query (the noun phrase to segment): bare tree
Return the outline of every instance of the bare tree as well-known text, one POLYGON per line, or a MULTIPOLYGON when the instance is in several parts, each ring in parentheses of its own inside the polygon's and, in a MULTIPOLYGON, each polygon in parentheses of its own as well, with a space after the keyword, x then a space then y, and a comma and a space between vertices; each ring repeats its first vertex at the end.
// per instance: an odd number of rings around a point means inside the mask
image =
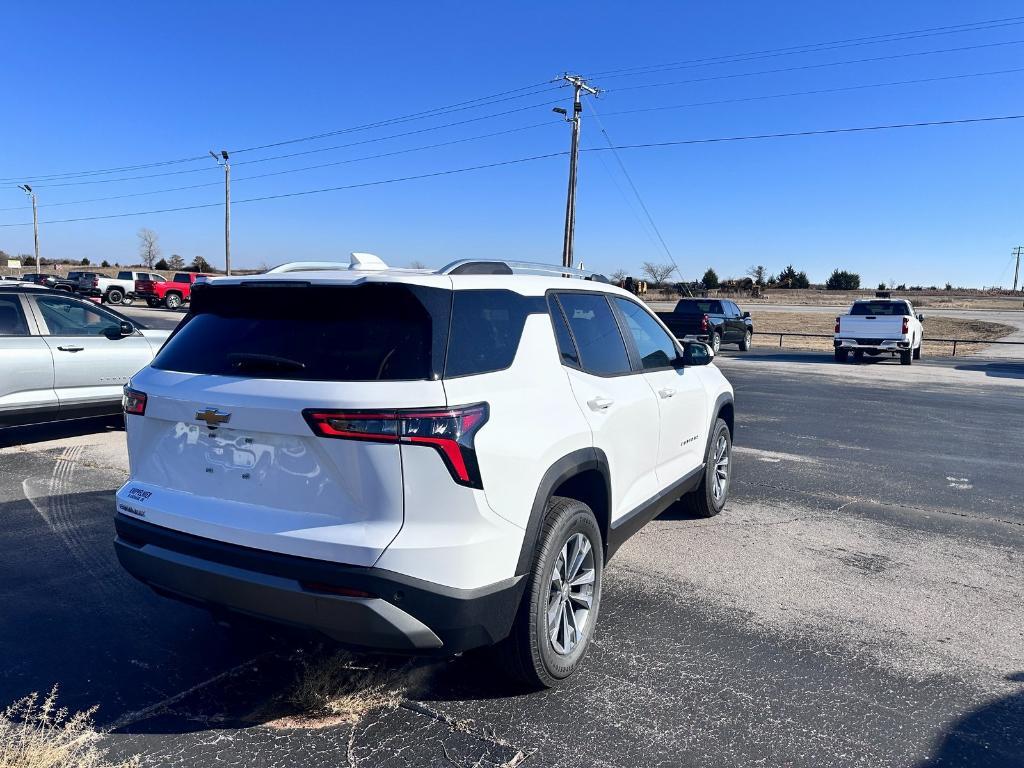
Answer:
POLYGON ((650 262, 644 262, 642 268, 642 272, 652 284, 659 285, 665 282, 676 268, 671 264, 657 264, 650 262))
POLYGON ((747 275, 752 278, 755 284, 762 287, 767 284, 766 280, 767 268, 763 265, 748 266, 747 275))
POLYGON ((409 265, 409 269, 426 269, 427 265, 421 261, 417 260, 413 260, 409 265))
POLYGON ((177 254, 173 254, 168 261, 168 269, 176 271, 184 270, 185 264, 184 258, 177 254))
POLYGON ((160 255, 161 251, 158 236, 155 232, 147 228, 143 227, 138 230, 137 235, 139 239, 139 252, 142 263, 148 268, 153 268, 154 263, 160 255))
POLYGON ((623 281, 628 275, 626 271, 622 269, 618 269, 610 274, 610 279, 613 284, 617 284, 623 281))

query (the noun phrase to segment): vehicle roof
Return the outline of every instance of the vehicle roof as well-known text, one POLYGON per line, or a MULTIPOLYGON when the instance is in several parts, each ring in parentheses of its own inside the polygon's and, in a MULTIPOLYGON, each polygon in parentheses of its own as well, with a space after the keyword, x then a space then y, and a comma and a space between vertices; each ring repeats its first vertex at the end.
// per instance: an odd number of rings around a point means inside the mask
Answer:
POLYGON ((416 285, 454 290, 504 289, 525 295, 542 295, 553 289, 603 292, 632 297, 631 293, 606 282, 558 275, 510 274, 443 274, 439 271, 415 269, 389 268, 381 270, 365 271, 339 268, 239 276, 212 276, 207 285, 261 284, 283 286, 289 283, 320 285, 357 285, 375 283, 416 285))
POLYGON ((900 298, 866 298, 862 299, 855 299, 853 303, 876 303, 891 302, 910 303, 910 299, 900 298))

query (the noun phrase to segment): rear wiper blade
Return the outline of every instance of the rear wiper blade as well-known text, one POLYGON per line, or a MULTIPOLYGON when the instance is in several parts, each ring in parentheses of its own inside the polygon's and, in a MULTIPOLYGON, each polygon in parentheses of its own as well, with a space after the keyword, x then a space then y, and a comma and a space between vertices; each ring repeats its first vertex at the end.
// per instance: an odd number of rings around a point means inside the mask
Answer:
POLYGON ((307 365, 300 361, 278 356, 258 353, 230 353, 227 357, 232 367, 236 369, 261 370, 303 370, 307 365))

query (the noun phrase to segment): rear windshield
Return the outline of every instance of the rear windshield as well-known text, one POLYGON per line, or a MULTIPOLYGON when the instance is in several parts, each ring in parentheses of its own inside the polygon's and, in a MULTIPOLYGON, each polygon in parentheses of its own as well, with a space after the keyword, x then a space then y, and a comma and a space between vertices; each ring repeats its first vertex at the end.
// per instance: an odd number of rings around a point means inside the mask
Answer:
POLYGON ((902 316, 911 314, 909 307, 905 302, 899 301, 874 301, 870 302, 857 302, 853 304, 850 314, 865 316, 870 315, 875 316, 879 315, 888 316, 902 316))
POLYGON ((189 317, 153 360, 154 368, 200 374, 327 381, 376 381, 423 380, 438 377, 443 368, 451 299, 450 291, 406 285, 371 284, 359 286, 195 286, 189 317))
POLYGON ((677 303, 675 310, 676 313, 685 314, 722 314, 722 307, 720 301, 707 300, 703 301, 699 300, 682 300, 677 303))

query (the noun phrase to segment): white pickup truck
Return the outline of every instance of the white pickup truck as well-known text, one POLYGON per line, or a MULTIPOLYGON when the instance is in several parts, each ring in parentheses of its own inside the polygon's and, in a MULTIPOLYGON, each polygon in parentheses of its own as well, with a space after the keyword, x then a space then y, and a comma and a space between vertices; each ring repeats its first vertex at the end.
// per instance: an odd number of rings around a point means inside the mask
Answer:
POLYGON ((857 360, 866 353, 873 356, 885 353, 900 356, 901 365, 910 365, 913 359, 920 359, 923 336, 923 315, 916 313, 909 301, 902 299, 876 298, 855 301, 848 314, 836 317, 834 337, 834 354, 836 362, 846 362, 851 351, 857 360))
POLYGON ((80 275, 78 287, 78 293, 88 296, 99 297, 104 301, 110 304, 130 304, 134 301, 136 280, 150 280, 162 282, 167 279, 154 272, 130 271, 126 270, 118 272, 117 276, 113 278, 94 272, 85 272, 80 275))

